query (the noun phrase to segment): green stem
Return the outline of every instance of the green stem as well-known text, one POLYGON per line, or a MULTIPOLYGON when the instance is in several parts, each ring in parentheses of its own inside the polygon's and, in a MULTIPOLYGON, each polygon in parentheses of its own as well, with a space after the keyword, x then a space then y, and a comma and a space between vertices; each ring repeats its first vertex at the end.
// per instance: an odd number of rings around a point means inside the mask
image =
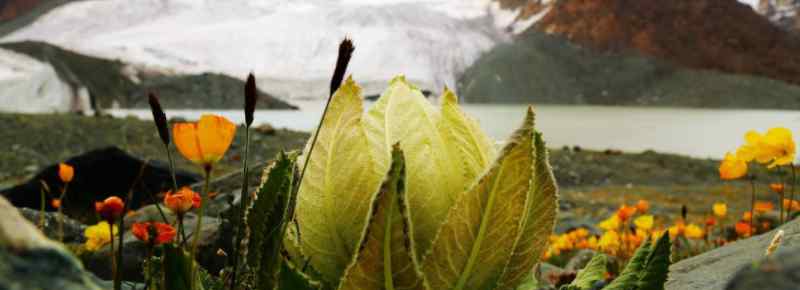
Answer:
POLYGON ((120 290, 116 286, 118 280, 117 262, 115 253, 114 240, 113 225, 113 221, 109 221, 108 223, 109 229, 110 243, 112 266, 112 278, 113 276, 115 290, 120 290))
POLYGON ((245 125, 245 138, 244 147, 243 170, 243 182, 240 197, 240 203, 239 216, 235 228, 235 237, 233 246, 232 269, 230 289, 233 290, 237 288, 237 277, 239 266, 241 253, 240 252, 241 243, 244 238, 244 223, 246 211, 249 207, 250 199, 249 188, 249 171, 248 164, 250 135, 250 129, 248 125, 245 125))
POLYGON ((165 144, 165 149, 167 153, 169 163, 169 167, 171 174, 173 185, 173 192, 177 192, 178 189, 176 175, 175 169, 174 160, 172 156, 171 151, 168 144, 165 144))
POLYGON ((784 178, 780 171, 780 167, 778 168, 779 172, 781 185, 781 189, 779 193, 780 198, 779 199, 779 210, 780 208, 779 217, 779 224, 783 225, 784 221, 784 207, 783 202, 784 198, 785 182, 784 178))
MULTIPOLYGON (((790 196, 790 200, 787 212, 787 219, 791 219, 793 206, 794 202, 795 194, 796 172, 796 170, 794 164, 790 164, 791 169, 792 173, 791 189, 790 196)), ((783 203, 783 201, 780 202, 783 203)))
POLYGON ((198 247, 200 234, 202 228, 202 224, 204 212, 206 205, 206 197, 209 189, 211 173, 212 167, 209 165, 204 168, 205 170, 205 180, 203 190, 201 196, 201 204, 197 216, 197 220, 195 230, 192 234, 194 235, 193 241, 190 253, 192 260, 193 268, 192 266, 190 285, 191 285, 190 290, 197 290, 197 284, 196 282, 198 269, 199 265, 195 256, 198 247))
POLYGON ((755 176, 751 175, 749 179, 750 180, 751 190, 751 201, 750 222, 750 228, 751 232, 750 235, 752 236, 756 233, 754 225, 755 217, 754 207, 756 199, 755 181, 755 176))
POLYGON ((46 197, 45 192, 43 186, 40 190, 40 195, 41 201, 40 208, 39 223, 39 227, 41 231, 44 231, 45 221, 45 217, 46 197))
POLYGON ((64 224, 65 220, 63 212, 63 209, 66 204, 65 201, 66 193, 69 186, 69 183, 65 183, 64 187, 62 189, 61 193, 59 197, 60 204, 58 208, 59 224, 59 242, 63 243, 64 237, 64 224))
MULTIPOLYGON (((116 256, 114 266, 114 290, 120 290, 121 288, 122 275, 121 268, 123 261, 123 257, 122 253, 123 249, 124 225, 124 213, 119 217, 118 230, 118 244, 116 253, 113 250, 113 246, 112 247, 112 254, 116 254, 116 256)), ((113 245, 113 225, 109 224, 112 228, 111 235, 112 233, 112 245, 113 245)))

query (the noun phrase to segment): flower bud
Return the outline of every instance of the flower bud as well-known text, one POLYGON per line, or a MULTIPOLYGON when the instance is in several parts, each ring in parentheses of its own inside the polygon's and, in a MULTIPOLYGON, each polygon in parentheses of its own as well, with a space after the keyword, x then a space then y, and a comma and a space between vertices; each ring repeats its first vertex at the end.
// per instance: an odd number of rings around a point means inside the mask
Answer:
POLYGON ((247 127, 251 126, 254 118, 254 113, 256 105, 257 97, 257 90, 254 76, 251 72, 248 76, 245 86, 244 95, 245 93, 245 119, 247 127))
POLYGON ((340 86, 343 80, 350 60, 354 49, 355 49, 351 40, 346 37, 340 44, 338 56, 333 76, 331 80, 330 89, 330 96, 332 96, 340 86))
POLYGON ((170 144, 170 139, 166 116, 164 112, 156 95, 151 92, 148 96, 151 110, 155 124, 162 142, 166 145, 170 144))

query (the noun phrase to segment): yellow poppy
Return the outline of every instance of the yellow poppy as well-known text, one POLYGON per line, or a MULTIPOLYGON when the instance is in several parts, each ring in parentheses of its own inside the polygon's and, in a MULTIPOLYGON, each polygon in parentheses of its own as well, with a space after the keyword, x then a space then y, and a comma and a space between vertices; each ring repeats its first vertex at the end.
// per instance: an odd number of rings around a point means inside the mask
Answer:
POLYGON ((747 174, 747 162, 743 159, 738 156, 731 153, 727 153, 724 159, 721 163, 719 167, 719 174, 721 179, 727 180, 731 180, 740 178, 747 174))
POLYGON ((58 168, 58 172, 59 178, 63 181, 61 182, 67 183, 71 182, 74 176, 74 168, 71 166, 67 164, 63 163, 59 163, 58 168))
POLYGON ((601 237, 598 243, 598 247, 604 251, 611 253, 615 252, 619 247, 620 243, 620 239, 619 234, 615 231, 606 231, 601 237))
POLYGON ((724 203, 715 203, 712 207, 713 212, 716 216, 720 218, 724 218, 726 216, 727 212, 727 205, 724 203))
POLYGON ((755 160, 760 163, 764 164, 769 163, 768 168, 772 168, 776 166, 787 165, 793 162, 795 157, 796 145, 794 141, 790 130, 782 127, 776 127, 768 130, 766 134, 761 134, 754 131, 750 131, 746 133, 745 138, 746 144, 737 150, 737 155, 745 161, 755 160))
POLYGON ((621 222, 618 216, 616 214, 603 221, 598 224, 598 227, 606 231, 614 231, 620 228, 621 222))
MULTIPOLYGON (((84 245, 87 251, 96 251, 98 250, 110 242, 111 236, 109 225, 109 223, 105 221, 102 221, 97 224, 90 226, 85 229, 84 234, 85 238, 87 239, 84 245)), ((115 236, 118 232, 118 228, 115 224, 113 227, 113 233, 115 236)))
POLYGON ((232 142, 237 127, 227 119, 221 116, 211 115, 203 115, 197 123, 179 123, 174 125, 173 130, 173 136, 177 149, 184 157, 197 164, 203 166, 208 166, 212 165, 220 160, 228 149, 232 142))
POLYGON ((637 217, 634 221, 634 223, 637 229, 645 230, 646 231, 652 229, 654 223, 654 219, 652 215, 644 215, 637 217))
POLYGON ((685 227, 684 234, 687 238, 692 239, 702 239, 704 236, 704 231, 698 225, 694 224, 689 224, 689 225, 685 227))

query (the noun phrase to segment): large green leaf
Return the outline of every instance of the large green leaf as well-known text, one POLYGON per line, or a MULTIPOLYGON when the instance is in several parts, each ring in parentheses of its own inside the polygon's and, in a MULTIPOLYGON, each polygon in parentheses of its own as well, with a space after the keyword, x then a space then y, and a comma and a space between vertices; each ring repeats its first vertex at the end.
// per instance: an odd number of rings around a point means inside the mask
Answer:
POLYGON ((671 252, 671 241, 668 233, 664 233, 660 239, 655 244, 651 252, 649 253, 639 279, 637 290, 663 290, 668 276, 671 252))
MULTIPOLYGON (((514 289, 536 264, 540 259, 547 245, 547 238, 552 232, 556 222, 558 191, 556 181, 549 163, 548 151, 540 133, 536 132, 534 138, 535 161, 532 188, 526 201, 524 224, 514 248, 511 258, 502 275, 498 289, 514 289)), ((529 107, 529 114, 533 114, 531 109, 529 107)))
POLYGON ((589 290, 598 281, 604 280, 607 269, 607 258, 604 254, 597 253, 594 256, 584 268, 578 272, 576 277, 570 285, 582 290, 589 290))
POLYGON ((280 290, 317 290, 322 289, 320 283, 302 272, 290 260, 282 260, 280 274, 280 290))
POLYGON ((171 244, 165 244, 163 249, 164 254, 163 263, 163 284, 165 289, 176 290, 188 290, 191 288, 190 284, 192 273, 193 261, 189 254, 181 248, 171 244))
POLYGON ((445 137, 439 129, 439 121, 441 117, 434 107, 425 98, 420 90, 411 85, 401 76, 392 80, 389 87, 365 115, 365 130, 379 168, 385 173, 389 166, 391 146, 399 142, 405 153, 407 170, 408 174, 406 184, 410 216, 412 221, 415 241, 417 245, 417 252, 420 256, 429 249, 439 227, 446 217, 448 211, 453 204, 458 194, 464 191, 465 181, 461 171, 462 163, 446 146, 445 137))
POLYGON ((409 222, 404 203, 404 189, 405 167, 402 151, 397 148, 392 153, 392 166, 374 202, 370 220, 366 228, 359 251, 352 264, 347 268, 338 290, 419 289, 424 289, 422 278, 411 241, 409 237, 409 222))
POLYGON ((638 282, 640 274, 652 249, 651 248, 652 244, 649 239, 646 239, 635 252, 634 254, 618 277, 603 289, 606 290, 624 290, 635 289, 636 285, 638 282))
POLYGON ((452 157, 462 162, 463 181, 463 190, 467 190, 471 186, 471 182, 477 179, 488 167, 495 153, 492 140, 484 134, 477 122, 466 115, 459 107, 457 96, 446 87, 441 98, 441 118, 439 123, 439 127, 445 137, 445 141, 448 151, 452 153, 452 157))
MULTIPOLYGON (((534 121, 533 113, 529 110, 522 127, 515 132, 493 165, 470 190, 463 192, 450 210, 429 253, 423 262, 423 270, 432 289, 494 289, 513 251, 525 216, 525 207, 532 185, 534 161, 533 143, 534 133, 533 125, 534 121)), ((539 238, 546 239, 547 234, 539 238)))
MULTIPOLYGON (((371 155, 364 153, 370 151, 362 125, 363 114, 361 89, 349 77, 331 99, 329 110, 318 132, 318 138, 304 177, 300 186, 297 199, 296 218, 300 228, 299 234, 302 252, 310 258, 312 266, 323 276, 324 280, 335 285, 352 259, 356 252, 371 203, 372 197, 377 191, 386 171, 379 172, 371 155)), ((312 138, 306 147, 304 155, 298 160, 298 164, 303 164, 307 156, 312 138)))

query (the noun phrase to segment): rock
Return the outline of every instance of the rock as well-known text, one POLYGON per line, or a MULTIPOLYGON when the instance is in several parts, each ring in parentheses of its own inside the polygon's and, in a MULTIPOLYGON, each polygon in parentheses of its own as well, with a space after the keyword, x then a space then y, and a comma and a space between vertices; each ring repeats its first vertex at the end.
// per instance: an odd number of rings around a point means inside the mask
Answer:
POLYGON ((765 260, 755 266, 744 268, 734 276, 725 289, 730 290, 767 289, 774 290, 792 290, 797 289, 800 284, 800 254, 795 251, 780 251, 771 258, 765 260))
MULTIPOLYGON (((82 243, 85 241, 84 234, 83 236, 86 225, 66 216, 64 218, 64 243, 82 243)), ((59 218, 57 212, 45 212, 43 216, 44 226, 43 228, 38 228, 49 238, 55 240, 59 239, 59 218)), ((18 208, 21 215, 33 224, 39 226, 42 216, 40 211, 26 208, 18 208)))
MULTIPOLYGON (((669 279, 665 286, 669 290, 723 290, 736 273, 747 267, 751 267, 753 263, 762 260, 766 249, 770 243, 777 230, 781 229, 785 231, 784 237, 778 253, 789 252, 797 252, 800 247, 800 220, 794 220, 770 232, 747 239, 738 241, 694 257, 673 264, 670 268, 669 279)), ((737 289, 784 289, 782 288, 757 287, 755 288, 734 288, 737 289)))
POLYGON ((274 135, 276 131, 274 127, 271 125, 267 123, 266 123, 259 125, 254 128, 255 131, 266 135, 274 135))
MULTIPOLYGON (((65 162, 75 168, 75 177, 69 185, 67 195, 63 203, 65 212, 69 215, 85 221, 94 221, 94 202, 112 195, 124 196, 132 189, 134 194, 129 206, 134 209, 138 208, 145 204, 152 203, 151 196, 171 187, 172 182, 168 165, 155 161, 151 161, 145 166, 144 161, 129 154, 116 147, 109 147, 91 151, 69 159, 65 162), (143 172, 141 179, 137 181, 140 171, 143 172)), ((51 192, 47 196, 47 210, 54 210, 50 205, 50 200, 57 197, 62 185, 57 172, 57 163, 45 168, 26 183, 7 189, 0 193, 17 207, 40 208, 41 202, 41 181, 47 183, 51 192)), ((181 171, 177 171, 176 176, 179 186, 193 184, 201 179, 198 175, 181 171)))
POLYGON ((576 272, 584 268, 589 261, 593 258, 596 252, 592 250, 585 249, 577 252, 573 256, 567 263, 564 270, 576 272))
POLYGON ((61 245, 47 238, 32 224, 23 217, 5 198, 0 197, 0 262, 0 289, 9 290, 27 290, 31 289, 52 290, 98 290, 102 289, 95 283, 96 279, 82 268, 78 260, 61 245))

